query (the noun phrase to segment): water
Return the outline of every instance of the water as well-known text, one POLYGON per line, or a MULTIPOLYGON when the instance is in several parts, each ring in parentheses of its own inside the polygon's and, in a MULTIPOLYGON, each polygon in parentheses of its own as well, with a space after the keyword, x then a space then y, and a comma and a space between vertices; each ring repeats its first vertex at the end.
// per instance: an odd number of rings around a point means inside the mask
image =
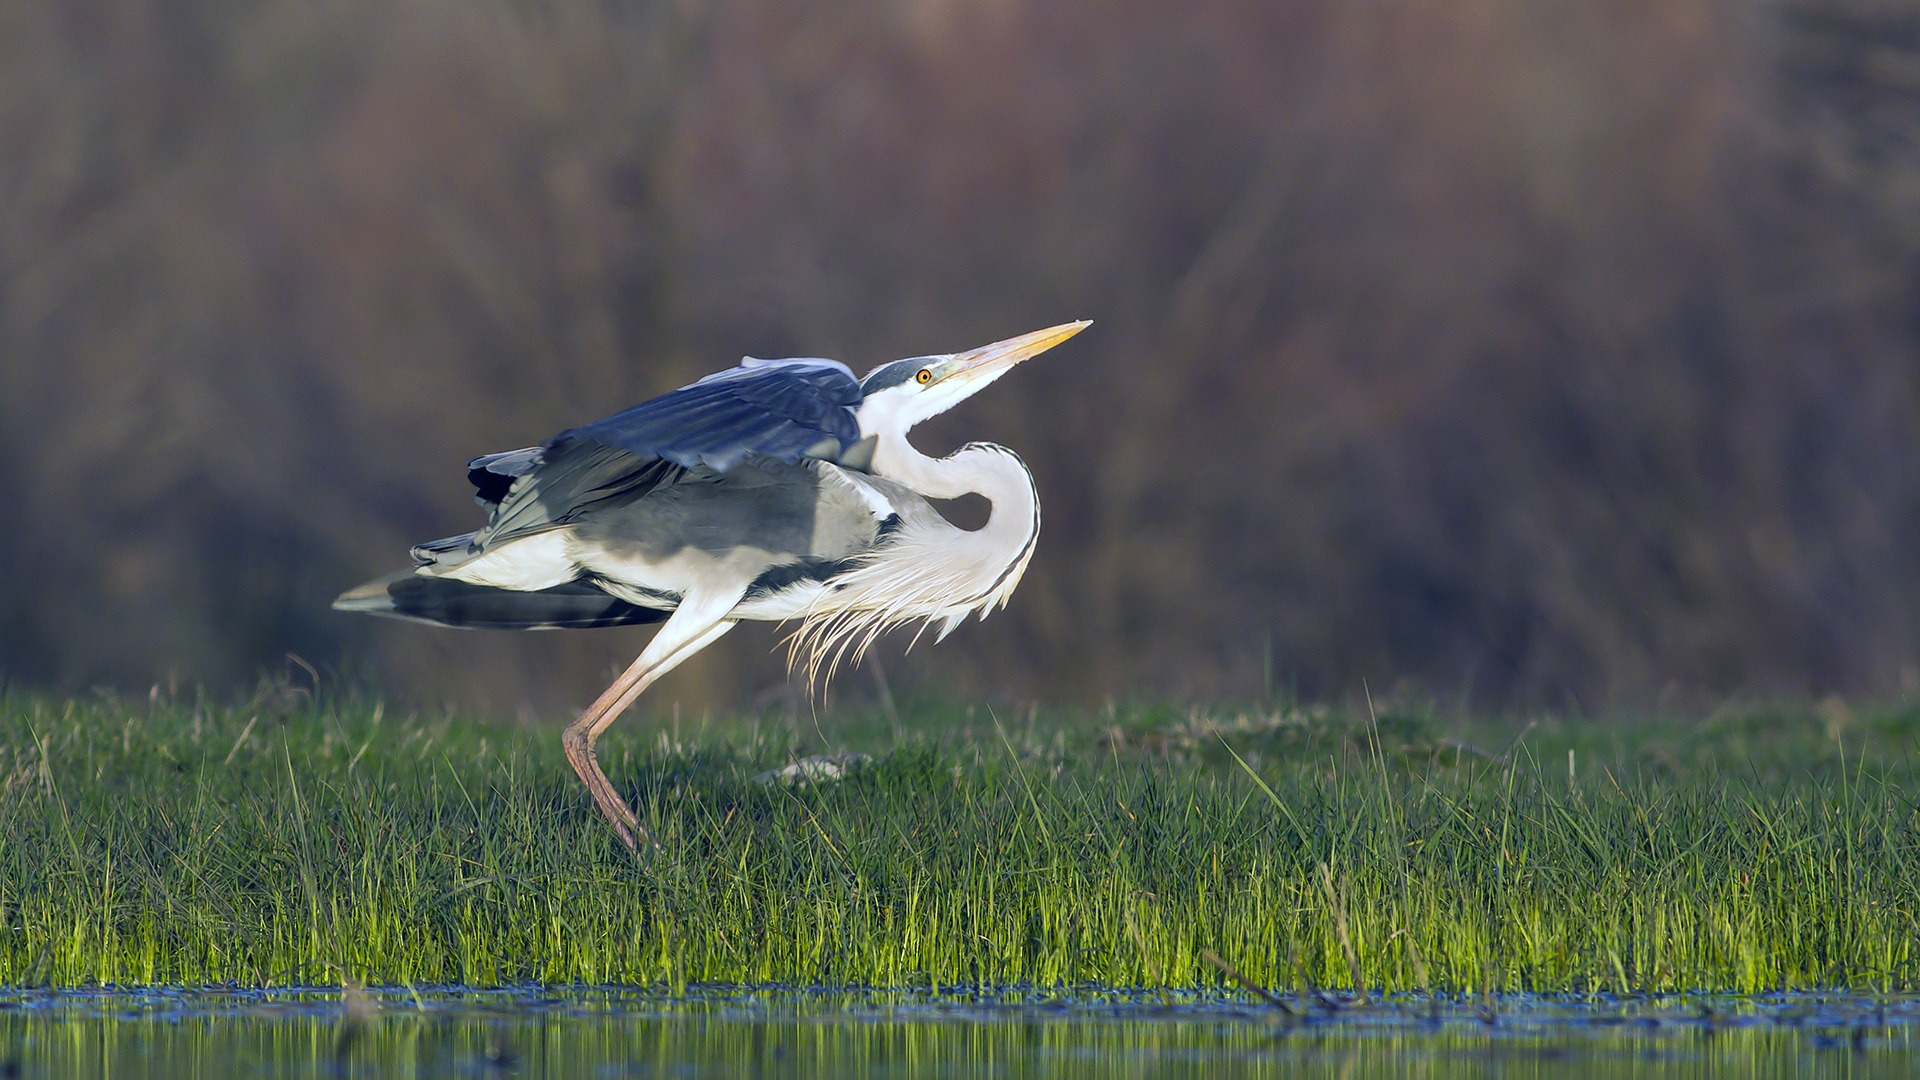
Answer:
POLYGON ((703 988, 676 995, 624 988, 465 990, 335 990, 0 991, 0 1076, 38 1080, 221 1077, 299 1078, 870 1077, 1402 1077, 1449 1078, 1911 1077, 1920 1065, 1920 997, 1819 995, 1578 999, 1536 996, 1333 1005, 1298 1003, 1299 1017, 1243 996, 1017 991, 977 994, 703 988))

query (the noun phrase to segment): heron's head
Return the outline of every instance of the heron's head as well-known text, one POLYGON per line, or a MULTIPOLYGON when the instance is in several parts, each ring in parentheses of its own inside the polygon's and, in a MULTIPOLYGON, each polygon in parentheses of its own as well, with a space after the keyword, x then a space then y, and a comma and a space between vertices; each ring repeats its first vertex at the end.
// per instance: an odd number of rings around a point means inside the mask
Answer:
POLYGON ((902 432, 925 420, 950 409, 999 378, 1017 364, 1064 341, 1091 324, 1087 321, 1076 321, 1029 333, 960 353, 909 358, 884 364, 871 371, 862 381, 862 401, 857 411, 862 433, 872 434, 886 428, 902 432))

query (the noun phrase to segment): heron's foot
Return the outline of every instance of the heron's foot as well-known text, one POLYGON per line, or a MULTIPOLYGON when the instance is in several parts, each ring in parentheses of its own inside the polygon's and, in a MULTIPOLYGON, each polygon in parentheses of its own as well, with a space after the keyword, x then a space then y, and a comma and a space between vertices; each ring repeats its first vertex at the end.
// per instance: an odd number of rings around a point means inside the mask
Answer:
POLYGON ((638 851, 637 837, 649 839, 646 830, 640 825, 634 812, 617 793, 598 765, 592 739, 570 727, 563 735, 563 745, 570 763, 587 787, 597 807, 630 850, 638 851))
MULTIPOLYGON (((600 804, 600 808, 620 838, 630 851, 637 853, 639 848, 634 835, 637 825, 631 827, 609 813, 605 804, 600 804)), ((640 832, 645 835, 642 828, 640 832)))
POLYGON ((650 840, 646 829, 639 824, 633 811, 613 790, 610 783, 603 777, 598 785, 589 785, 597 807, 629 849, 638 853, 639 847, 638 840, 650 840))

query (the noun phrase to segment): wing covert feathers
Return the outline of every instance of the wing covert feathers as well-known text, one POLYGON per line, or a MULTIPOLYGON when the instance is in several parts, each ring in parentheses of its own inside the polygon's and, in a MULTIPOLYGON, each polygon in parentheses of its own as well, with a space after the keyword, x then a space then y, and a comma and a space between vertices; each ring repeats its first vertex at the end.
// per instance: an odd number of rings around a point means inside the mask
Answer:
POLYGON ((723 472, 753 453, 793 464, 807 458, 837 459, 862 438, 853 411, 862 398, 859 384, 845 365, 823 359, 759 361, 749 358, 743 364, 587 425, 562 432, 547 444, 549 448, 573 439, 591 439, 642 457, 663 459, 687 468, 702 464, 723 472))

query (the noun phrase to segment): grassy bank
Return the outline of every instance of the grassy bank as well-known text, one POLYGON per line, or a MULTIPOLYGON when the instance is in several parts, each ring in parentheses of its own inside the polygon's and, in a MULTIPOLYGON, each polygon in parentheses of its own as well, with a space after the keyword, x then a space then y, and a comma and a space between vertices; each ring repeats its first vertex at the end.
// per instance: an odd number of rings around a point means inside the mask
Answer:
POLYGON ((1662 724, 1478 726, 1407 712, 1139 708, 1056 714, 931 707, 826 720, 627 721, 603 742, 603 761, 659 840, 659 852, 637 860, 618 845, 563 762, 556 731, 393 712, 374 703, 283 695, 227 708, 163 699, 59 701, 16 694, 0 699, 0 984, 249 983, 770 982, 907 986, 985 984, 1219 985, 1210 950, 1264 985, 1582 991, 1920 986, 1920 778, 1913 767, 1920 711, 1749 710, 1662 724), (842 784, 795 789, 753 783, 754 774, 821 749, 867 751, 874 764, 842 784))

